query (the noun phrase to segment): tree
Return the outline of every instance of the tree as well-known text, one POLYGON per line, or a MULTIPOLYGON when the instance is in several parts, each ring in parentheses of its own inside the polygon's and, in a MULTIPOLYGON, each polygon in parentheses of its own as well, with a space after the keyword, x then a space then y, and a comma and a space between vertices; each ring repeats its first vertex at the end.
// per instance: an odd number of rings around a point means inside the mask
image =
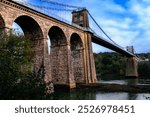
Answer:
POLYGON ((103 74, 101 75, 105 74, 109 74, 124 75, 125 73, 125 62, 122 56, 116 53, 112 52, 106 52, 104 53, 94 54, 96 69, 96 73, 99 74, 103 74))
MULTIPOLYGON (((94 54, 95 60, 96 70, 97 74, 101 74, 100 73, 103 75, 104 74, 112 74, 121 75, 125 75, 126 63, 125 58, 118 54, 113 52, 107 53, 109 52, 105 52, 105 53, 94 54)), ((137 55, 141 58, 140 59, 145 60, 143 61, 139 61, 138 64, 138 72, 140 76, 146 76, 146 78, 150 76, 150 53, 142 53, 137 55)))
POLYGON ((3 99, 41 99, 45 98, 46 92, 46 85, 44 81, 44 77, 45 73, 44 72, 44 68, 42 64, 41 67, 38 72, 33 71, 31 65, 32 67, 33 59, 33 55, 34 49, 30 40, 22 35, 16 35, 12 32, 10 31, 6 36, 5 34, 0 36, 0 98, 3 99))

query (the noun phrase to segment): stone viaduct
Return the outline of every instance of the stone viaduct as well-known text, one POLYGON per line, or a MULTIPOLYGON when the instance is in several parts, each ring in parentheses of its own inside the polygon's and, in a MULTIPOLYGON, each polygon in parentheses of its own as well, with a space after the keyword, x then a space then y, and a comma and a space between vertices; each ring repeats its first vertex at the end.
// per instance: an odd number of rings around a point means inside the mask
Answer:
POLYGON ((44 65, 46 74, 45 75, 45 80, 49 85, 49 91, 52 92, 53 90, 53 84, 57 86, 61 85, 65 86, 69 88, 74 88, 76 87, 76 83, 94 83, 96 82, 96 78, 95 65, 93 56, 91 38, 91 34, 90 32, 81 30, 81 29, 60 21, 54 18, 48 16, 44 14, 38 12, 25 6, 19 4, 10 0, 0 0, 0 27, 1 31, 8 31, 6 30, 12 29, 13 22, 17 23, 22 29, 25 35, 30 35, 35 47, 34 64, 34 69, 37 70, 39 69, 41 65, 44 65), (49 56, 48 49, 48 38, 49 36, 51 43, 50 50, 50 54, 49 56))
MULTIPOLYGON (((42 65, 45 69, 45 82, 48 84, 49 92, 53 92, 55 88, 60 87, 65 87, 69 89, 75 88, 77 83, 78 84, 82 83, 86 84, 91 83, 96 83, 97 80, 96 77, 95 65, 94 60, 92 48, 92 40, 99 44, 101 44, 106 47, 111 47, 109 48, 124 54, 128 57, 127 61, 127 65, 126 76, 138 76, 137 69, 137 64, 135 56, 124 50, 120 49, 116 46, 112 45, 109 43, 96 37, 94 38, 92 33, 87 30, 83 30, 82 28, 75 26, 69 24, 34 10, 26 6, 17 3, 10 0, 0 0, 0 32, 6 32, 12 28, 13 22, 17 23, 21 27, 23 31, 25 36, 30 36, 33 44, 35 48, 34 61, 33 70, 38 71, 42 65), (48 50, 48 38, 50 38, 50 44, 51 42, 50 51, 50 56, 48 50)), ((88 12, 84 9, 78 12, 74 11, 73 14, 72 22, 82 27, 89 28, 89 23, 87 13, 88 12)))

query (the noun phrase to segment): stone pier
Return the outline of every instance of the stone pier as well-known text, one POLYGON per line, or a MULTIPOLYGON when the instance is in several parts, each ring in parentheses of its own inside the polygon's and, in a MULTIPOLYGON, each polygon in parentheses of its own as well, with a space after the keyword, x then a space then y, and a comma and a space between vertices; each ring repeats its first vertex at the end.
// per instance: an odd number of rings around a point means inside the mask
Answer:
POLYGON ((137 57, 129 57, 128 59, 127 57, 126 64, 126 72, 125 76, 128 77, 138 77, 138 62, 136 58, 137 57))

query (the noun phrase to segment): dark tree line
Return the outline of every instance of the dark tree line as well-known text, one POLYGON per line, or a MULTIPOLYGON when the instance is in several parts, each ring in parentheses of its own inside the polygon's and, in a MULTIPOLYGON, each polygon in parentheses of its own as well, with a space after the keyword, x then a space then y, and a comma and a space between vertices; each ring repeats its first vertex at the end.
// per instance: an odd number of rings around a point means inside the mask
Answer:
POLYGON ((123 75, 125 74, 124 70, 125 72, 125 58, 120 55, 116 53, 110 52, 104 52, 106 53, 102 53, 94 54, 96 69, 96 73, 99 74, 103 75, 104 74, 114 74, 123 75))
MULTIPOLYGON (((114 52, 106 52, 104 53, 100 53, 96 54, 95 52, 94 56, 95 60, 96 70, 97 75, 109 74, 124 75, 125 75, 126 62, 126 58, 119 54, 114 52)), ((138 54, 138 56, 144 61, 140 61, 138 64, 138 69, 139 75, 149 75, 150 77, 150 53, 145 53, 147 54, 142 53, 144 54, 138 54)))
POLYGON ((34 48, 30 39, 26 38, 25 37, 21 35, 17 35, 12 32, 10 32, 6 35, 0 35, 0 99, 45 99, 46 93, 46 85, 44 81, 44 68, 41 64, 41 68, 36 72, 32 70, 33 56, 34 52, 34 48))
POLYGON ((150 53, 145 53, 137 55, 143 60, 140 62, 139 63, 138 69, 139 75, 144 76, 149 76, 150 78, 150 53))

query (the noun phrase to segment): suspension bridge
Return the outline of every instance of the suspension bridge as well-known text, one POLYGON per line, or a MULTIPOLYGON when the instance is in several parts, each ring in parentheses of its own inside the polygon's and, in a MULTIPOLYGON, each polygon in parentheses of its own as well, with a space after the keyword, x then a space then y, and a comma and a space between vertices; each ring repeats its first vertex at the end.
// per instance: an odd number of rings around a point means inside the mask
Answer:
POLYGON ((72 5, 64 4, 66 3, 61 3, 51 0, 41 0, 41 2, 44 2, 49 3, 49 6, 35 5, 35 4, 23 1, 16 1, 21 4, 29 7, 45 14, 50 15, 48 16, 53 17, 59 20, 69 24, 73 26, 81 29, 85 31, 91 31, 89 32, 93 33, 93 42, 99 45, 101 45, 107 48, 115 51, 129 57, 134 56, 135 56, 134 54, 128 51, 124 48, 119 45, 110 38, 107 34, 96 21, 94 18, 85 7, 81 7, 72 5), (83 10, 87 10, 88 15, 100 30, 100 34, 96 34, 96 33, 89 25, 85 27, 78 25, 76 24, 78 23, 74 23, 62 17, 60 17, 60 16, 53 13, 52 12, 54 11, 61 12, 69 12, 69 14, 67 13, 67 15, 68 15, 72 13, 74 11, 79 12, 77 11, 81 11, 83 10), (105 36, 101 36, 102 33, 105 36), (59 8, 59 7, 63 7, 64 8, 59 8), (52 6, 53 4, 54 6, 54 7, 52 6))
MULTIPOLYGON (((138 76, 137 69, 137 59, 136 55, 132 52, 125 49, 112 40, 108 35, 97 22, 90 12, 86 8, 67 4, 54 1, 55 0, 42 0, 39 2, 47 4, 45 5, 41 5, 35 4, 21 0, 23 1, 7 0, 0 0, 0 29, 5 32, 12 28, 13 22, 17 23, 22 29, 25 35, 30 34, 34 41, 33 42, 35 46, 34 70, 38 70, 42 63, 45 67, 46 74, 45 76, 45 80, 49 85, 51 90, 53 86, 57 86, 64 85, 70 88, 75 88, 77 83, 85 83, 87 84, 96 82, 96 77, 95 66, 92 48, 92 42, 117 52, 127 57, 126 68, 126 76, 131 76, 136 77, 138 76), (69 21, 64 18, 57 15, 56 16, 57 12, 66 12, 70 13, 72 17, 72 21, 69 21), (90 21, 94 22, 100 32, 97 33, 97 31, 91 28, 89 20, 90 21), (47 42, 50 37, 51 45, 51 49, 50 56, 47 51, 48 47, 47 42)), ((63 16, 69 17, 67 14, 63 16)))

